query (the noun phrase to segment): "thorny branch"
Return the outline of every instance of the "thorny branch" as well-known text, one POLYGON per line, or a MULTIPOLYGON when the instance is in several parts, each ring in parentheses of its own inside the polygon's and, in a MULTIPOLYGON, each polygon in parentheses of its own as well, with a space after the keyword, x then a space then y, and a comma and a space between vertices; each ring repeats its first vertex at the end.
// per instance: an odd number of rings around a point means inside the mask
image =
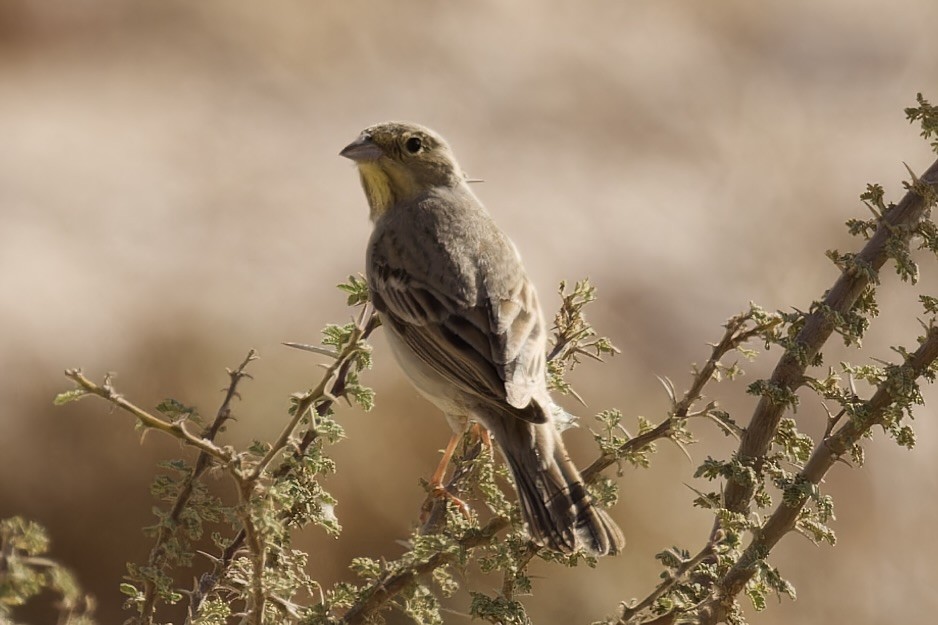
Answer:
MULTIPOLYGON (((316 387, 296 398, 292 418, 261 459, 248 465, 240 454, 216 444, 214 438, 230 415, 230 403, 247 364, 255 357, 253 350, 232 376, 226 395, 213 423, 199 434, 190 433, 185 421, 157 417, 126 400, 115 391, 108 376, 97 386, 75 368, 65 372, 79 387, 69 393, 98 395, 133 416, 145 427, 162 431, 199 450, 198 460, 175 499, 169 515, 170 526, 161 526, 147 564, 158 569, 165 563, 165 545, 192 493, 193 485, 212 464, 225 467, 239 486, 241 529, 214 562, 213 572, 203 575, 189 595, 189 624, 195 617, 203 600, 223 582, 237 556, 248 555, 254 572, 243 622, 261 624, 265 603, 282 601, 268 592, 264 584, 267 551, 249 506, 258 495, 262 480, 283 478, 293 470, 291 460, 300 459, 319 437, 315 417, 327 415, 336 399, 345 395, 348 377, 362 343, 380 323, 370 306, 366 304, 344 349, 328 355, 335 358, 316 387), (297 440, 297 429, 310 413, 314 421, 297 440)), ((805 372, 836 328, 835 317, 849 314, 866 289, 878 281, 878 273, 899 244, 907 247, 913 230, 929 209, 938 181, 937 160, 894 207, 879 216, 879 227, 819 304, 803 317, 803 323, 779 361, 769 381, 771 388, 792 394, 806 382, 805 372)), ((715 420, 725 431, 741 435, 737 459, 759 473, 788 404, 769 394, 762 394, 748 427, 742 430, 716 410, 713 402, 695 411, 707 383, 720 375, 722 358, 756 337, 767 338, 784 319, 779 315, 759 315, 753 310, 728 320, 725 332, 703 367, 695 371, 690 388, 678 399, 670 380, 662 380, 672 403, 667 417, 654 428, 636 435, 612 450, 606 450, 583 473, 584 481, 594 484, 606 468, 661 439, 670 439, 680 445, 680 434, 687 419, 700 416, 715 420)), ((838 417, 831 417, 823 437, 795 478, 798 483, 817 486, 836 461, 876 425, 882 425, 903 381, 923 376, 938 358, 938 326, 929 326, 921 346, 887 376, 866 403, 866 419, 852 418, 841 424, 838 417)), ((807 489, 796 498, 783 501, 757 530, 743 552, 690 610, 706 625, 724 620, 733 608, 736 597, 757 572, 757 565, 796 524, 811 496, 807 489)), ((468 530, 455 541, 457 550, 437 552, 416 561, 402 561, 367 584, 339 621, 345 624, 370 622, 377 612, 425 575, 455 562, 461 552, 492 544, 511 521, 497 515, 480 528, 468 530)), ((666 624, 691 616, 688 610, 649 615, 648 610, 701 566, 715 559, 723 533, 718 519, 705 546, 695 555, 682 560, 646 598, 622 609, 619 624, 666 624)), ((594 340, 592 330, 580 317, 569 317, 570 332, 558 334, 548 359, 584 356, 595 358, 617 350, 602 339, 594 340)), ((723 508, 747 517, 755 486, 729 478, 723 492, 723 508)), ((148 582, 139 623, 152 624, 157 590, 148 582)), ((455 494, 471 472, 457 469, 445 487, 455 494)), ((530 542, 517 560, 522 568, 538 553, 538 547, 530 542)), ((423 528, 429 532, 442 526, 442 504, 431 512, 438 515, 423 528)), ((466 444, 461 461, 467 467, 480 447, 466 444)), ((513 581, 506 575, 501 594, 511 600, 513 581)), ((574 310, 566 298, 561 314, 574 310)), ((590 290, 578 292, 587 299, 593 296, 590 290)), ((286 519, 292 510, 280 512, 286 519)))
POLYGON ((85 376, 80 369, 67 369, 64 374, 77 384, 81 392, 98 396, 136 417, 143 426, 161 431, 174 437, 195 448, 221 464, 226 464, 232 460, 231 452, 217 446, 210 440, 190 432, 183 420, 172 421, 158 417, 142 409, 125 399, 115 391, 108 375, 101 385, 97 385, 85 376))
MULTIPOLYGON (((890 246, 899 238, 906 247, 914 228, 921 220, 929 207, 930 200, 916 184, 905 195, 900 202, 882 216, 880 224, 875 233, 855 258, 854 269, 846 268, 824 298, 822 304, 806 316, 803 327, 795 338, 794 343, 781 357, 770 379, 772 387, 791 394, 804 384, 806 369, 835 329, 834 314, 845 315, 851 310, 864 290, 878 279, 878 273, 890 256, 890 246)), ((757 468, 768 451, 787 405, 775 401, 768 395, 763 394, 739 445, 738 459, 757 468)), ((724 507, 732 512, 747 514, 754 487, 730 478, 724 490, 724 507)), ((920 179, 920 183, 934 190, 938 182, 938 161, 935 161, 920 179)))
POLYGON ((303 395, 297 402, 292 419, 283 429, 280 435, 264 457, 255 467, 250 476, 254 480, 258 479, 274 459, 288 444, 301 421, 312 407, 318 403, 327 405, 320 414, 324 414, 337 398, 342 396, 347 375, 356 354, 361 348, 361 343, 379 323, 370 304, 363 307, 353 333, 345 350, 336 356, 335 360, 327 369, 318 385, 303 395))
MULTIPOLYGON (((165 564, 167 553, 167 541, 178 528, 182 512, 190 500, 195 482, 199 479, 210 465, 212 456, 201 450, 192 470, 183 482, 174 502, 166 522, 161 523, 146 565, 152 569, 160 569, 165 564)), ((242 379, 250 376, 245 370, 248 364, 257 358, 256 351, 252 349, 236 369, 227 371, 230 379, 224 398, 213 421, 201 432, 201 438, 211 442, 231 416, 231 402, 238 394, 237 387, 242 379)), ((144 586, 144 597, 138 622, 149 625, 153 620, 157 590, 157 586, 148 578, 144 586)))
MULTIPOLYGON (((213 462, 228 469, 237 484, 243 512, 241 516, 242 528, 214 562, 213 571, 200 579, 190 593, 189 615, 186 622, 190 622, 203 600, 224 577, 237 555, 247 546, 254 570, 250 622, 259 624, 266 600, 263 588, 264 555, 261 540, 254 525, 247 505, 272 461, 289 445, 303 417, 313 408, 319 417, 327 413, 337 399, 344 396, 348 375, 362 343, 380 323, 371 306, 365 305, 345 349, 334 355, 335 360, 327 369, 318 385, 297 399, 292 419, 262 459, 249 470, 244 469, 240 458, 232 451, 217 445, 212 441, 230 415, 230 402, 237 394, 237 383, 247 375, 244 370, 248 363, 257 358, 253 349, 237 370, 228 372, 231 379, 225 398, 212 424, 198 435, 191 432, 183 419, 170 420, 152 414, 132 403, 115 391, 108 376, 101 385, 95 384, 78 369, 69 369, 64 374, 78 385, 70 399, 85 394, 97 395, 134 416, 144 427, 164 432, 199 450, 196 466, 174 502, 169 518, 176 520, 190 497, 194 483, 213 462)), ((139 623, 152 623, 156 591, 152 584, 146 584, 139 623)), ((319 436, 314 423, 293 446, 292 459, 300 458, 319 436)), ((160 565, 165 559, 165 545, 170 529, 163 527, 158 535, 148 563, 160 565)), ((291 471, 292 463, 285 461, 269 474, 275 478, 282 478, 291 471)))
MULTIPOLYGON (((334 355, 335 360, 327 369, 320 383, 314 388, 298 398, 290 428, 285 428, 278 441, 283 441, 280 451, 286 446, 301 418, 315 406, 315 413, 320 417, 328 413, 337 399, 344 396, 348 375, 353 364, 353 357, 363 343, 380 324, 380 320, 370 305, 366 305, 362 310, 346 348, 340 353, 334 355), (284 436, 288 429, 290 433, 284 436)), ((201 602, 225 576, 235 558, 242 549, 248 536, 247 528, 242 528, 227 545, 219 558, 213 560, 214 564, 213 571, 204 575, 196 584, 191 594, 191 604, 189 622, 201 602)), ((300 459, 319 436, 314 422, 295 445, 292 455, 293 459, 300 459)), ((284 461, 271 474, 274 479, 284 478, 292 469, 294 464, 284 461)), ((286 518, 292 515, 292 510, 284 510, 281 516, 286 518)), ((269 465, 268 457, 274 457, 269 453, 264 457, 269 465)))
MULTIPOLYGON (((798 474, 797 481, 804 484, 818 485, 837 460, 841 458, 875 426, 883 424, 889 407, 896 401, 896 389, 902 388, 907 381, 919 379, 938 359, 938 326, 934 325, 928 329, 924 341, 916 351, 907 358, 904 364, 892 370, 886 380, 881 383, 872 397, 866 403, 868 416, 865 420, 850 419, 833 434, 818 443, 806 465, 798 474)), ((799 515, 809 499, 808 493, 803 493, 794 501, 788 501, 778 507, 755 536, 735 564, 720 580, 710 600, 701 608, 701 625, 719 623, 725 616, 729 601, 741 592, 756 570, 753 565, 762 558, 790 531, 795 528, 799 515)))
POLYGON ((652 429, 629 440, 618 449, 613 452, 604 453, 582 472, 585 481, 590 483, 596 480, 602 471, 631 453, 642 450, 655 441, 671 437, 678 426, 690 417, 703 416, 713 419, 721 428, 735 433, 733 426, 720 418, 714 411, 715 405, 711 403, 699 412, 690 411, 702 396, 703 390, 707 383, 713 380, 721 365, 722 358, 754 338, 766 335, 782 321, 777 315, 769 315, 759 319, 754 309, 733 317, 725 324, 725 333, 719 342, 712 346, 712 352, 706 363, 696 371, 689 389, 678 400, 669 380, 662 380, 672 402, 668 417, 652 429))
POLYGON ((623 605, 617 625, 630 625, 636 622, 634 618, 645 610, 653 606, 656 601, 667 593, 697 567, 701 563, 713 555, 715 546, 719 541, 719 536, 705 545, 694 557, 683 560, 680 566, 666 577, 651 593, 642 600, 630 606, 623 605))
MULTIPOLYGON (((669 381, 665 384, 671 398, 672 407, 667 418, 654 428, 625 441, 614 453, 601 455, 581 473, 585 482, 592 484, 597 481, 603 471, 619 459, 644 450, 653 442, 673 436, 678 426, 686 419, 698 416, 706 416, 718 421, 723 429, 734 427, 714 415, 714 404, 699 411, 692 410, 708 382, 715 378, 725 356, 753 339, 770 333, 782 320, 776 315, 766 315, 754 309, 733 317, 725 325, 725 333, 719 342, 713 345, 711 355, 705 364, 696 371, 688 391, 678 400, 669 381)), ((385 578, 374 580, 370 591, 366 593, 368 609, 357 603, 344 617, 343 622, 360 622, 409 586, 405 583, 389 587, 385 578)), ((457 467, 445 485, 446 490, 457 497, 470 473, 468 468, 481 450, 481 442, 468 440, 452 463, 457 467)), ((678 574, 665 582, 628 614, 630 618, 655 601, 712 552, 714 542, 710 542, 700 553, 682 566, 678 574)), ((446 500, 438 499, 434 503, 422 529, 424 533, 438 531, 446 520, 446 500)), ((577 349, 575 336, 558 335, 556 346, 547 355, 552 360, 562 356, 565 350, 576 349, 577 353, 585 353, 594 358, 592 353, 577 349)), ((450 560, 434 558, 398 573, 394 579, 414 579, 408 573, 419 569, 422 574, 448 564, 450 560)), ((491 543, 499 530, 507 526, 507 520, 495 517, 481 532, 487 539, 476 542, 474 537, 471 546, 476 547, 491 543)), ((517 566, 521 569, 538 553, 539 547, 530 541, 518 557, 517 566)), ((507 573, 501 592, 506 599, 512 599, 513 581, 507 573)))
MULTIPOLYGON (((345 625, 353 625, 370 622, 370 617, 420 577, 454 561, 456 557, 453 553, 447 551, 436 553, 427 559, 400 570, 396 570, 381 576, 372 583, 362 595, 362 599, 349 609, 339 622, 345 625)), ((508 519, 497 517, 492 519, 479 530, 467 532, 457 543, 463 549, 472 549, 492 542, 498 533, 509 525, 508 519)))

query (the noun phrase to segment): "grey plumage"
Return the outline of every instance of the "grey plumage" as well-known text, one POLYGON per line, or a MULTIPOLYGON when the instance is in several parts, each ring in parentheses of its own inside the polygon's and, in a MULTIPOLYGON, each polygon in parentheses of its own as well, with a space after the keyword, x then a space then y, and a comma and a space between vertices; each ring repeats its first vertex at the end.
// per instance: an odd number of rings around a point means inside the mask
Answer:
POLYGON ((432 131, 414 124, 386 123, 368 128, 341 153, 357 162, 375 226, 367 248, 366 271, 372 298, 386 328, 393 353, 417 390, 444 411, 454 429, 464 428, 467 420, 476 420, 491 432, 511 469, 529 529, 535 541, 567 554, 580 548, 597 555, 618 552, 625 544, 620 530, 605 512, 593 506, 577 470, 568 457, 553 419, 545 375, 546 327, 534 287, 528 280, 515 246, 497 226, 469 188, 446 142, 432 131))

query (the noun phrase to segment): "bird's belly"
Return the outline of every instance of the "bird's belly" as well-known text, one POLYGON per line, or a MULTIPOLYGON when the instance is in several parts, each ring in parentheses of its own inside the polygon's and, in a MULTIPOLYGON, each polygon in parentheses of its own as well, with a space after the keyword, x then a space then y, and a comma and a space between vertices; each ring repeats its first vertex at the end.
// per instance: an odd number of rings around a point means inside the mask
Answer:
POLYGON ((413 385, 420 394, 443 411, 452 428, 456 431, 464 431, 471 412, 463 393, 451 382, 447 380, 422 360, 392 331, 388 328, 386 335, 393 354, 402 369, 413 385))

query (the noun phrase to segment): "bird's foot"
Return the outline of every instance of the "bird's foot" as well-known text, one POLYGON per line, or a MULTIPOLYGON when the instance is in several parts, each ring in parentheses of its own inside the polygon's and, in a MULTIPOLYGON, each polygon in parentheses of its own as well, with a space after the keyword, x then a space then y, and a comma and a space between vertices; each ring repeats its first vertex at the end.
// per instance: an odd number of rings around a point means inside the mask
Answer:
POLYGON ((456 508, 467 520, 471 518, 471 509, 467 503, 452 493, 442 483, 435 485, 430 484, 428 495, 421 507, 420 520, 421 526, 426 529, 430 521, 436 517, 436 513, 440 505, 445 506, 446 502, 451 502, 456 508))

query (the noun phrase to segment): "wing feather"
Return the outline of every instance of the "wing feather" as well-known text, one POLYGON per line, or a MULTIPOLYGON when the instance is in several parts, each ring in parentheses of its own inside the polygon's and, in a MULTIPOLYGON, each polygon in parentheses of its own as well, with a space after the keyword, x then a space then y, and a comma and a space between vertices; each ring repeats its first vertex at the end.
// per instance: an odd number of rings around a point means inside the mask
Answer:
POLYGON ((369 281, 376 307, 392 328, 423 362, 464 392, 503 406, 515 408, 509 412, 525 420, 543 422, 549 417, 532 401, 544 384, 544 365, 545 337, 535 290, 524 275, 519 276, 517 285, 502 297, 493 300, 483 288, 477 295, 474 305, 468 305, 444 294, 438 289, 385 263, 378 263, 369 281))

